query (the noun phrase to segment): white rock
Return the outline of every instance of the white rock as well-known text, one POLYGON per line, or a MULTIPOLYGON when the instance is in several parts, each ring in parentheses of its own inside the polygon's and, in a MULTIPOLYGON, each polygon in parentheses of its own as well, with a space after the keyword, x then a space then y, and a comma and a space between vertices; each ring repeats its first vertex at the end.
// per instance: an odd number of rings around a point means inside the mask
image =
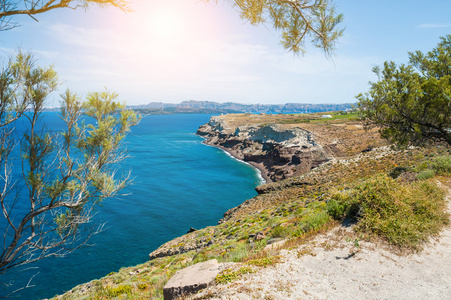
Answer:
POLYGON ((178 271, 167 283, 164 287, 163 294, 165 300, 177 299, 179 297, 183 295, 187 295, 198 291, 205 288, 214 281, 220 270, 220 265, 216 259, 215 259, 200 263, 199 263, 178 271))

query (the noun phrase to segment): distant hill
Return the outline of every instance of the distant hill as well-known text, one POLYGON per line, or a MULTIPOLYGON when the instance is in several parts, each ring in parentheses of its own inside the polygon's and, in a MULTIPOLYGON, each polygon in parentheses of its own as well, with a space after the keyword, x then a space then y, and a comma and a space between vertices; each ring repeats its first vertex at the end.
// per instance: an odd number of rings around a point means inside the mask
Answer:
POLYGON ((307 113, 331 111, 344 111, 352 108, 352 103, 338 104, 314 104, 292 103, 271 105, 255 104, 244 104, 229 102, 221 103, 209 101, 200 101, 190 100, 175 104, 158 102, 154 102, 144 105, 129 106, 131 107, 128 107, 142 114, 199 114, 242 113, 269 113, 273 114, 278 113, 307 113))

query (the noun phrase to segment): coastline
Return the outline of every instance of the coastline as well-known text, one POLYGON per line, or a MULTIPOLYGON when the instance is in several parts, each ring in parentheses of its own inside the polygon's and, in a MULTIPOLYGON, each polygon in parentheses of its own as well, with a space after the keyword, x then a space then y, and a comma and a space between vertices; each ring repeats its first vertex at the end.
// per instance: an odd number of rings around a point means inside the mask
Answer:
POLYGON ((219 149, 222 151, 227 155, 233 159, 239 162, 250 166, 254 169, 255 169, 259 178, 259 183, 258 185, 266 184, 270 178, 266 179, 263 177, 263 173, 261 169, 255 163, 251 162, 247 162, 238 158, 234 156, 226 150, 219 147, 213 146, 214 147, 219 149))
POLYGON ((258 184, 259 185, 260 185, 272 182, 272 180, 266 175, 264 174, 267 174, 267 169, 259 164, 256 163, 251 161, 246 161, 240 157, 237 153, 229 149, 219 145, 212 145, 207 143, 205 138, 202 136, 200 136, 204 138, 204 141, 202 141, 202 145, 203 144, 210 147, 216 148, 221 150, 229 156, 238 161, 242 163, 250 166, 254 168, 257 172, 257 174, 260 180, 258 184))
POLYGON ((258 169, 266 183, 278 182, 284 179, 304 174, 324 162, 329 160, 331 155, 330 151, 317 143, 312 132, 298 127, 277 125, 273 122, 276 117, 263 115, 253 116, 241 115, 231 115, 213 116, 208 123, 200 126, 196 134, 205 138, 204 144, 216 147, 224 151, 236 159, 243 161, 258 169), (248 118, 252 119, 250 125, 246 123, 248 118))

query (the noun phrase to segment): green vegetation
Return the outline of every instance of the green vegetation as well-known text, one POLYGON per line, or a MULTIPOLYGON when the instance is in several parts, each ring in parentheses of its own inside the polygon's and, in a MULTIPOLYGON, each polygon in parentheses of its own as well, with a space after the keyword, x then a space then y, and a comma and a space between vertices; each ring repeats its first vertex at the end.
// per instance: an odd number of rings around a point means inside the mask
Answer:
POLYGON ((245 266, 235 271, 230 269, 228 269, 221 273, 216 276, 215 280, 217 284, 225 284, 235 280, 239 279, 242 275, 255 272, 251 267, 245 266))
POLYGON ((0 274, 4 274, 13 268, 48 257, 63 256, 84 245, 98 229, 92 222, 94 207, 105 199, 114 196, 129 183, 129 174, 114 169, 125 156, 120 145, 131 128, 139 122, 139 118, 117 101, 118 95, 108 91, 89 93, 84 103, 80 97, 68 90, 61 95, 61 117, 64 122, 66 130, 61 132, 52 132, 45 129, 41 122, 48 97, 58 86, 57 74, 52 67, 43 68, 36 64, 33 55, 19 51, 0 72, 0 171, 3 175, 1 181, 3 191, 0 195, 0 204, 3 208, 0 220, 4 236, 0 258, 0 274), (24 135, 19 137, 13 129, 20 122, 24 129, 24 135), (11 168, 22 169, 21 175, 12 175, 11 168), (87 124, 82 114, 89 116, 94 122, 87 124), (16 184, 24 185, 22 189, 16 190, 16 184), (18 148, 19 153, 13 152, 14 147, 18 148), (20 201, 28 204, 16 205, 20 201))
POLYGON ((426 54, 419 51, 409 54, 409 65, 402 64, 398 66, 393 62, 385 62, 383 68, 376 67, 372 70, 380 80, 372 84, 369 92, 357 96, 359 108, 368 126, 375 125, 380 128, 381 135, 394 143, 403 144, 423 144, 427 142, 443 141, 451 145, 451 133, 449 129, 451 125, 451 67, 451 35, 442 38, 436 48, 426 54))
POLYGON ((327 113, 333 117, 331 118, 323 118, 320 120, 324 122, 327 121, 334 121, 338 120, 349 121, 356 121, 360 119, 360 115, 358 113, 354 112, 350 112, 338 111, 340 112, 335 112, 329 113, 327 113))
POLYGON ((249 260, 247 263, 247 264, 261 267, 266 267, 270 265, 273 265, 279 262, 280 262, 281 257, 279 256, 265 256, 265 257, 257 259, 249 260))
MULTIPOLYGON (((268 24, 269 26, 281 31, 281 43, 285 49, 297 53, 305 53, 305 45, 307 37, 311 38, 310 42, 316 47, 322 49, 327 55, 334 51, 335 44, 340 36, 342 36, 344 29, 338 29, 337 26, 343 21, 343 15, 336 13, 333 3, 329 0, 284 1, 264 0, 257 1, 253 0, 234 0, 232 3, 240 13, 241 18, 253 25, 262 24, 268 24)), ((209 0, 203 0, 208 2, 209 0)))
POLYGON ((335 219, 352 219, 357 221, 357 230, 365 233, 369 233, 384 238, 391 244, 404 248, 419 250, 430 237, 438 234, 441 228, 448 223, 448 216, 445 212, 446 204, 444 197, 444 191, 431 181, 421 181, 403 184, 383 174, 381 174, 362 182, 350 190, 335 193, 328 204, 328 211, 335 219))
MULTIPOLYGON (((282 120, 276 122, 273 124, 302 124, 309 123, 316 124, 335 123, 335 121, 344 121, 342 122, 351 121, 356 121, 361 119, 360 114, 356 112, 337 111, 333 112, 315 113, 307 114, 291 115, 297 117, 296 119, 282 120), (330 118, 323 118, 322 115, 330 115, 330 118)), ((269 124, 261 124, 261 126, 271 125, 269 124)))
POLYGON ((439 174, 443 175, 447 175, 451 174, 451 156, 446 155, 448 156, 439 156, 433 159, 431 163, 431 169, 438 173, 439 174))

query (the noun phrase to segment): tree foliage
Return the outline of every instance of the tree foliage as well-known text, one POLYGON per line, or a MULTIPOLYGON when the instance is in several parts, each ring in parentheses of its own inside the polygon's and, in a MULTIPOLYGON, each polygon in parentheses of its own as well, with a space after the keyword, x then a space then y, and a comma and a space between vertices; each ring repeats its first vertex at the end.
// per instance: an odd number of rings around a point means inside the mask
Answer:
POLYGON ((451 35, 443 36, 435 49, 425 54, 420 51, 409 53, 409 64, 398 65, 393 62, 385 62, 382 71, 378 66, 372 70, 380 79, 376 82, 372 83, 369 92, 357 96, 359 107, 367 125, 374 125, 378 126, 383 137, 400 144, 422 144, 429 141, 443 141, 451 145, 451 35))
POLYGON ((0 224, 3 245, 0 251, 0 274, 14 267, 35 261, 50 256, 62 256, 85 244, 92 235, 99 231, 98 225, 92 222, 93 208, 105 198, 115 195, 129 182, 129 174, 116 175, 115 165, 125 157, 120 145, 126 134, 139 120, 133 112, 124 109, 124 105, 117 102, 117 94, 106 91, 88 94, 86 102, 69 90, 61 95, 62 118, 66 126, 66 131, 56 133, 46 129, 42 120, 44 105, 49 94, 58 88, 57 75, 51 67, 43 68, 36 65, 32 55, 19 52, 0 73, 0 203, 1 207, 0 224))
POLYGON ((306 42, 309 38, 312 44, 317 47, 322 49, 325 53, 329 55, 334 51, 335 45, 339 37, 342 36, 344 29, 340 29, 336 26, 341 23, 343 19, 343 14, 337 14, 334 6, 330 0, 234 0, 233 3, 235 7, 239 9, 241 18, 248 21, 253 25, 262 24, 268 24, 272 25, 274 29, 281 31, 281 43, 284 48, 295 53, 304 53, 306 42))
POLYGON ((75 9, 79 8, 88 9, 90 5, 98 5, 102 7, 112 6, 127 10, 127 1, 123 0, 0 0, 0 30, 8 30, 17 26, 17 23, 12 21, 11 17, 17 15, 27 15, 36 20, 33 16, 34 15, 60 8, 68 8, 75 9))

